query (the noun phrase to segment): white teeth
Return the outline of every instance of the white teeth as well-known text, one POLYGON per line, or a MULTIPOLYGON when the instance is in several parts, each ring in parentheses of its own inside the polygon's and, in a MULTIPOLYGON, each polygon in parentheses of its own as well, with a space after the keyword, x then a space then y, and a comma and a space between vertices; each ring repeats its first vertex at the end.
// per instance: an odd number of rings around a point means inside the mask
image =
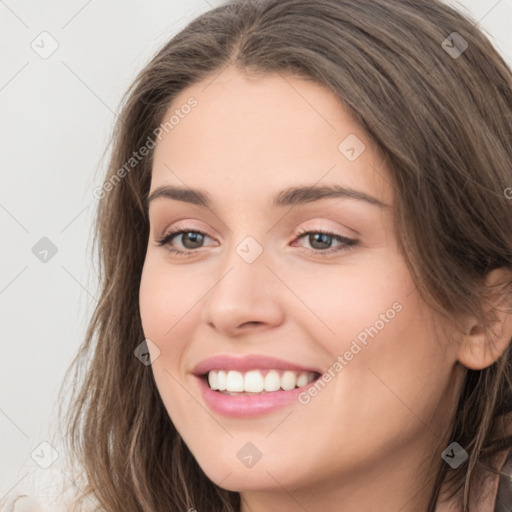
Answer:
POLYGON ((211 370, 208 374, 208 382, 212 390, 224 391, 230 393, 256 393, 277 391, 281 389, 287 391, 304 386, 313 381, 316 377, 314 372, 279 371, 273 369, 271 370, 252 370, 245 373, 233 370, 226 371, 222 370, 211 370))
POLYGON ((297 379, 297 387, 301 387, 305 385, 309 382, 307 373, 301 373, 297 379))
POLYGON ((226 390, 226 372, 224 371, 220 371, 218 372, 217 373, 217 382, 218 388, 221 392, 222 391, 226 390))
POLYGON ((266 374, 264 382, 264 388, 266 392, 276 391, 280 389, 280 378, 279 373, 275 370, 271 370, 266 374))
POLYGON ((250 371, 245 374, 244 379, 244 391, 249 392, 260 392, 264 390, 264 379, 262 375, 259 371, 250 371))
POLYGON ((296 385, 297 377, 296 373, 291 371, 285 371, 281 377, 281 386, 283 390, 290 390, 294 389, 296 385))
POLYGON ((218 382, 218 372, 209 372, 208 377, 208 381, 211 389, 213 390, 217 390, 219 389, 218 382))
POLYGON ((241 372, 231 370, 227 373, 226 382, 226 390, 232 392, 244 392, 244 378, 241 372))

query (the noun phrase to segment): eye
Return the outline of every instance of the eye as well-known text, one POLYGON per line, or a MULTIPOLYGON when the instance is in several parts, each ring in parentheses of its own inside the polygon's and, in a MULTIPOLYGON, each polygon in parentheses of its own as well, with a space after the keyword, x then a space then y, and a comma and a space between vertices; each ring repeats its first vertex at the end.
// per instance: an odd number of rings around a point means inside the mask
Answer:
POLYGON ((206 233, 196 229, 191 230, 181 229, 177 229, 167 233, 160 239, 157 242, 159 246, 166 246, 167 249, 172 252, 179 255, 186 255, 201 247, 205 237, 210 238, 206 233), (174 238, 181 239, 181 244, 185 251, 173 247, 171 243, 174 238))
MULTIPOLYGON (((358 241, 335 233, 321 230, 312 230, 308 231, 304 229, 296 233, 297 239, 306 239, 311 247, 306 249, 317 254, 325 255, 348 250, 353 246, 357 245, 358 241), (340 244, 336 247, 332 247, 334 240, 340 244)), ((166 247, 169 251, 175 254, 184 256, 192 254, 197 249, 201 249, 206 238, 210 238, 208 234, 200 230, 194 229, 181 229, 177 228, 167 233, 157 241, 158 246, 166 247), (183 250, 174 246, 173 242, 174 238, 180 240, 183 250)))
POLYGON ((324 255, 347 250, 351 247, 357 245, 357 240, 351 239, 335 233, 321 230, 312 230, 308 231, 304 229, 297 234, 298 239, 306 239, 310 246, 313 252, 324 255), (340 245, 336 247, 332 248, 333 241, 337 241, 340 245))

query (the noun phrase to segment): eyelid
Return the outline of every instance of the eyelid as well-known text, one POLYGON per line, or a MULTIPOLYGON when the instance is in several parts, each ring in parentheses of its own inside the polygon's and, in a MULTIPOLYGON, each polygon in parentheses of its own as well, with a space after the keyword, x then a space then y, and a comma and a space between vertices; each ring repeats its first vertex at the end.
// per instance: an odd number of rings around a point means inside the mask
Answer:
MULTIPOLYGON (((316 221, 318 223, 311 226, 303 227, 299 228, 295 231, 293 236, 297 236, 300 234, 311 232, 322 232, 328 234, 339 236, 345 239, 353 239, 355 234, 355 238, 361 236, 359 232, 352 228, 344 228, 354 234, 343 234, 338 231, 340 229, 325 227, 325 222, 329 221, 326 219, 321 219, 316 221), (322 221, 323 225, 317 225, 322 221)), ((186 220, 177 221, 172 228, 168 228, 164 229, 158 239, 162 239, 172 232, 175 233, 179 231, 196 231, 208 236, 213 239, 215 239, 206 228, 198 227, 190 224, 187 222, 194 222, 186 220)))
POLYGON ((190 223, 194 221, 181 220, 183 221, 178 221, 170 227, 165 228, 158 237, 156 238, 160 240, 166 237, 170 234, 175 234, 181 231, 188 232, 192 231, 194 232, 198 232, 211 238, 211 239, 215 239, 206 228, 195 226, 190 223))

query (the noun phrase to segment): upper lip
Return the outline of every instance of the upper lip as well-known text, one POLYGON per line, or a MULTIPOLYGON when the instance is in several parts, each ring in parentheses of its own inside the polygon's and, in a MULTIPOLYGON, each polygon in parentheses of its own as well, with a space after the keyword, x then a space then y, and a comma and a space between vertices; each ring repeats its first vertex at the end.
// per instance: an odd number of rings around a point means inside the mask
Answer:
POLYGON ((216 355, 202 361, 194 367, 193 372, 196 375, 201 376, 207 373, 211 370, 228 370, 247 371, 257 369, 275 369, 297 371, 308 371, 318 373, 322 372, 317 369, 300 365, 295 363, 263 355, 250 355, 239 357, 228 355, 216 355))

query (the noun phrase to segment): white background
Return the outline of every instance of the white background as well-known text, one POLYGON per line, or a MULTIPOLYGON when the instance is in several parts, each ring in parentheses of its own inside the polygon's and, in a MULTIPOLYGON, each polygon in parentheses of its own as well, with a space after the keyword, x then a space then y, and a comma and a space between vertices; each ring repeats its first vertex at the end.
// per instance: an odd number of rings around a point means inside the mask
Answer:
MULTIPOLYGON (((0 46, 3 52, 0 73, 0 100, 2 119, 0 126, 0 219, 2 231, 0 286, 1 359, 0 364, 0 500, 5 494, 22 488, 28 471, 36 466, 29 455, 48 435, 56 409, 56 393, 68 366, 84 336, 86 323, 94 305, 97 292, 89 248, 92 219, 97 202, 91 191, 101 183, 108 159, 102 158, 122 95, 138 72, 161 45, 197 15, 221 3, 213 0, 154 0, 150 1, 78 0, 56 1, 0 0, 0 46), (48 59, 42 59, 30 46, 42 31, 48 31, 60 46, 48 59), (45 264, 32 253, 32 247, 43 237, 48 237, 59 251, 45 264)), ((472 15, 512 65, 512 0, 463 0, 450 3, 472 15)))

